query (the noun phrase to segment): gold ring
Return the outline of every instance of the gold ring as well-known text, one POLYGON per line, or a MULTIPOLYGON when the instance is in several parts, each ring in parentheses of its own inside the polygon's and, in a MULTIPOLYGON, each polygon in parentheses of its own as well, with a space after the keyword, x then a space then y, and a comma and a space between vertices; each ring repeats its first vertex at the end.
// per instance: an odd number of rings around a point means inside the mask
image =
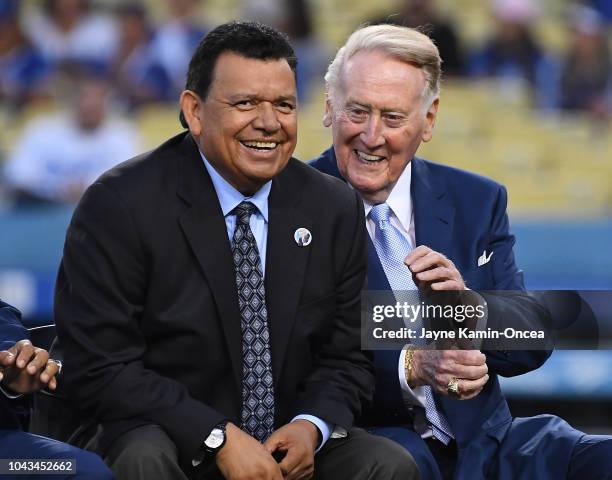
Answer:
POLYGON ((447 390, 448 394, 455 397, 459 397, 460 396, 459 387, 459 379, 455 377, 452 377, 449 381, 447 385, 447 390))

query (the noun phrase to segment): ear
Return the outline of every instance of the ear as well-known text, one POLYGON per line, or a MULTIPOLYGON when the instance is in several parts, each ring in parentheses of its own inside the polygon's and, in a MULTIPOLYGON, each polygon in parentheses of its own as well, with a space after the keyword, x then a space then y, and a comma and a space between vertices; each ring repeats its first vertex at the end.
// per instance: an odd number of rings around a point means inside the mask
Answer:
POLYGON ((185 90, 181 93, 180 100, 180 104, 183 115, 188 125, 191 134, 195 136, 199 136, 202 130, 201 113, 201 99, 196 93, 190 90, 185 90))
POLYGON ((326 127, 330 127, 332 123, 332 117, 333 113, 331 103, 329 97, 326 97, 325 106, 325 112, 323 118, 323 125, 326 127))
POLYGON ((439 104, 439 97, 437 97, 432 103, 428 110, 426 114, 426 126, 423 132, 422 137, 423 142, 428 142, 432 139, 433 135, 433 131, 435 126, 439 104))

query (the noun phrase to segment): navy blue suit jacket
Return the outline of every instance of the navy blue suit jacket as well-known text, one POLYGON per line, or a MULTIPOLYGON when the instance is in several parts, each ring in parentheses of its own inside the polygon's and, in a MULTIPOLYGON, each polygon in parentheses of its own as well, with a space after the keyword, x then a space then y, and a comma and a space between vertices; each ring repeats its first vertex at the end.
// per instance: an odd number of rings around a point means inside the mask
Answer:
MULTIPOLYGON (((13 307, 1 301, 0 302, 0 351, 6 350, 13 346, 17 341, 29 338, 28 330, 21 324, 19 311, 13 307)), ((15 413, 25 413, 29 404, 27 399, 10 399, 0 392, 0 429, 8 429, 19 428, 20 424, 15 413)))
MULTIPOLYGON (((506 211, 507 193, 503 186, 487 178, 451 167, 434 163, 415 157, 409 165, 412 169, 411 192, 413 201, 416 241, 416 245, 425 245, 443 254, 453 261, 468 287, 474 290, 497 290, 496 295, 485 295, 489 311, 489 321, 501 321, 510 314, 515 322, 520 318, 527 328, 534 323, 540 323, 548 313, 532 298, 515 293, 525 290, 522 271, 518 270, 513 253, 514 237, 510 232, 506 211), (485 250, 492 257, 488 263, 479 267, 478 260, 485 250)), ((435 394, 436 403, 446 414, 458 445, 459 454, 455 478, 481 478, 476 472, 489 472, 496 467, 495 458, 502 440, 506 439, 512 423, 512 418, 498 381, 498 375, 509 376, 519 375, 543 365, 551 351, 485 351, 490 378, 481 393, 473 399, 461 401, 435 394)), ((365 424, 373 425, 406 423, 408 417, 402 398, 397 371, 399 352, 393 352, 386 369, 377 361, 376 393, 373 408, 363 419, 365 424)), ((372 243, 370 242, 368 265, 368 288, 372 290, 391 290, 372 243)), ((330 148, 309 164, 321 171, 342 178, 337 167, 334 151, 330 148)), ((527 428, 522 428, 518 439, 512 438, 519 445, 527 428)), ((378 361, 380 356, 389 357, 389 352, 375 352, 378 361)))

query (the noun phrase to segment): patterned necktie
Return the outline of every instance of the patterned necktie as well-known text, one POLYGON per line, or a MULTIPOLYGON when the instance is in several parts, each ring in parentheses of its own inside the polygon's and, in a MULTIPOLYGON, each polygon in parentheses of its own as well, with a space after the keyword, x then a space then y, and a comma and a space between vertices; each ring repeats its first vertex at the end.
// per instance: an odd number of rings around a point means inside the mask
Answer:
POLYGON ((241 428, 255 438, 263 442, 272 434, 274 425, 274 393, 269 332, 267 321, 267 311, 265 301, 265 288, 258 248, 249 224, 251 214, 257 209, 251 202, 243 201, 232 211, 237 219, 232 242, 232 252, 235 268, 235 273, 241 319, 243 363, 242 380, 242 397, 241 428))
MULTIPOLYGON (((405 257, 412 251, 413 247, 410 242, 396 227, 391 224, 391 208, 385 203, 374 205, 369 214, 370 218, 375 222, 375 230, 374 245, 386 276, 398 302, 408 302, 415 305, 421 303, 417 288, 407 267, 404 263, 405 257)), ((432 390, 429 385, 422 386, 425 396, 425 411, 426 417, 432 429, 433 436, 447 445, 453 437, 452 432, 447 420, 441 411, 436 407, 432 390)), ((418 331, 422 325, 422 318, 420 317, 410 326, 418 331)), ((424 345, 423 339, 413 342, 417 345, 424 345)))

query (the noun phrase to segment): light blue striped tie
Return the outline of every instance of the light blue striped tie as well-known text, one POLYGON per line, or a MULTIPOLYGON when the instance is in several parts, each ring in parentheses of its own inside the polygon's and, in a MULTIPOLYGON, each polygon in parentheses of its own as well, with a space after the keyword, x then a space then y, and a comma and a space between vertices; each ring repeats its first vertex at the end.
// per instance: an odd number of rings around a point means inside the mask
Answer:
MULTIPOLYGON (((400 232, 396 227, 391 224, 391 209, 385 202, 374 206, 368 215, 375 223, 374 245, 390 285, 398 302, 407 302, 415 305, 421 303, 418 291, 408 267, 404 263, 404 259, 414 248, 409 239, 400 232)), ((423 387, 425 398, 425 409, 426 417, 431 427, 434 437, 447 445, 453 437, 452 432, 447 420, 441 411, 436 407, 431 387, 427 385, 423 387)), ((422 325, 422 319, 420 316, 411 326, 419 331, 422 325)), ((419 339, 413 343, 417 345, 424 345, 423 341, 419 339)))

